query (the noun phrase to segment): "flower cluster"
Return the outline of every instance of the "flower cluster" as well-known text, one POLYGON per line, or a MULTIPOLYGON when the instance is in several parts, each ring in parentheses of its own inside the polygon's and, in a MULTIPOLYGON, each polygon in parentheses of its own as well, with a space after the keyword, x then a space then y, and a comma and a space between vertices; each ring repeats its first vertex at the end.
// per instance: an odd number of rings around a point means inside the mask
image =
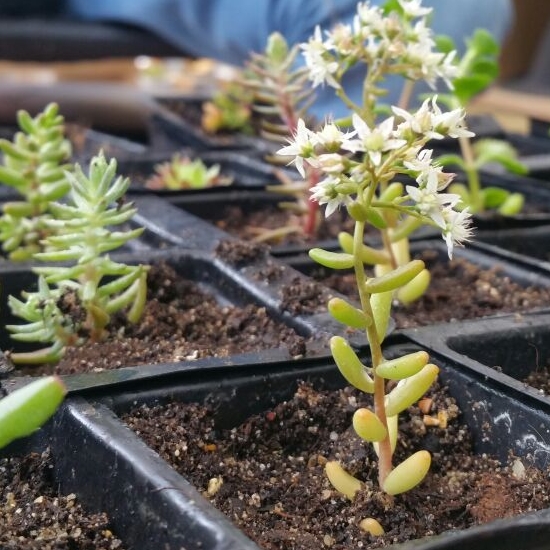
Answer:
POLYGON ((455 51, 444 53, 436 50, 433 33, 427 23, 427 18, 432 10, 421 6, 419 0, 398 0, 398 10, 387 16, 382 8, 371 5, 367 2, 357 4, 357 13, 351 25, 341 24, 323 34, 320 28, 316 29, 314 34, 308 42, 302 46, 303 53, 313 85, 327 84, 335 88, 339 88, 342 74, 351 66, 360 63, 367 65, 374 80, 386 74, 398 74, 415 81, 424 80, 434 89, 437 79, 442 78, 451 88, 451 81, 456 76, 455 51))
POLYGON ((324 215, 329 216, 340 206, 347 206, 358 201, 368 208, 377 208, 383 210, 394 209, 402 215, 413 216, 440 229, 447 244, 450 258, 455 245, 460 245, 469 238, 471 232, 468 208, 459 212, 454 209, 460 202, 459 194, 441 193, 451 181, 454 175, 445 173, 432 158, 432 150, 423 148, 429 139, 474 135, 464 127, 464 112, 460 109, 443 113, 437 105, 436 97, 425 101, 415 113, 411 114, 399 108, 393 108, 394 115, 372 126, 355 113, 352 117, 353 130, 342 131, 331 121, 318 131, 309 130, 303 121, 299 122, 296 134, 290 144, 280 150, 280 154, 294 157, 292 161, 300 173, 304 173, 306 163, 319 170, 325 177, 311 189, 311 199, 326 207, 324 215), (415 179, 417 185, 406 185, 404 194, 391 203, 380 203, 379 195, 398 174, 405 174, 415 179))

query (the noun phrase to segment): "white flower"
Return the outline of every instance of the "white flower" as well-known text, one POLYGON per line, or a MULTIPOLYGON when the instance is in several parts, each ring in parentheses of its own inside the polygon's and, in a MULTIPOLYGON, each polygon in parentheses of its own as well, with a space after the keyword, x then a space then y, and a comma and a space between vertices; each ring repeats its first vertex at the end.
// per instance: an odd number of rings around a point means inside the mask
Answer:
POLYGON ((435 133, 446 135, 453 138, 466 137, 475 137, 474 133, 466 129, 464 120, 465 116, 465 111, 460 108, 446 112, 442 112, 436 102, 437 96, 432 99, 432 108, 433 110, 432 123, 435 133))
POLYGON ((460 196, 456 194, 446 193, 437 193, 437 183, 431 181, 422 186, 416 187, 407 185, 406 190, 410 198, 415 201, 419 213, 431 219, 444 231, 447 227, 447 221, 444 213, 447 208, 452 208, 461 201, 460 196))
POLYGON ((333 46, 334 50, 340 55, 345 56, 352 54, 356 48, 355 43, 356 29, 349 25, 341 23, 335 26, 332 30, 327 33, 330 42, 333 46))
POLYGON ((422 150, 414 160, 403 163, 406 168, 416 173, 416 180, 419 184, 418 187, 407 185, 406 190, 410 198, 416 203, 416 207, 419 213, 433 220, 441 229, 445 230, 447 226, 447 221, 445 211, 449 208, 454 208, 461 200, 459 195, 450 193, 440 193, 439 191, 445 188, 453 178, 455 174, 448 174, 443 172, 442 167, 432 162, 432 150, 422 150))
POLYGON ((416 113, 412 114, 403 109, 396 107, 392 107, 393 112, 398 116, 404 119, 404 122, 398 125, 396 133, 401 136, 405 137, 410 137, 411 132, 416 135, 422 135, 428 139, 442 139, 447 136, 455 138, 462 137, 473 137, 475 134, 466 129, 464 123, 465 113, 463 109, 457 109, 447 112, 442 112, 437 103, 437 96, 426 99, 416 113))
POLYGON ((384 16, 380 8, 376 6, 370 6, 368 2, 364 2, 357 5, 357 13, 360 23, 364 26, 368 27, 371 31, 375 31, 376 34, 383 34, 385 26, 384 20, 384 16))
POLYGON ((366 152, 374 166, 379 166, 382 159, 382 153, 405 146, 407 142, 402 139, 396 139, 394 136, 394 117, 389 117, 378 125, 371 129, 365 121, 355 113, 352 116, 352 123, 355 129, 357 135, 357 139, 349 140, 342 144, 342 148, 351 152, 366 152))
POLYGON ((420 185, 429 185, 437 191, 441 191, 447 187, 456 174, 442 172, 442 167, 434 163, 432 159, 433 150, 425 149, 420 151, 415 159, 411 160, 405 160, 402 164, 409 170, 417 173, 416 180, 420 185))
POLYGON ((318 155, 311 163, 314 167, 318 168, 325 173, 335 175, 340 174, 344 171, 345 167, 344 161, 345 159, 343 156, 337 153, 327 153, 318 155))
POLYGON ((339 182, 338 178, 328 177, 311 188, 312 195, 309 199, 317 202, 321 205, 326 204, 325 217, 328 217, 338 209, 340 205, 349 203, 351 199, 348 195, 339 193, 336 187, 339 182))
POLYGON ((442 233, 444 239, 447 245, 449 258, 452 259, 453 250, 454 246, 463 246, 464 242, 470 240, 473 232, 471 215, 467 208, 466 208, 460 212, 458 212, 449 207, 449 208, 444 209, 443 214, 445 221, 445 227, 442 233))
POLYGON ((455 64, 454 59, 456 56, 456 49, 447 54, 437 69, 438 75, 446 84, 449 89, 454 89, 454 85, 451 81, 459 75, 459 67, 455 64))
POLYGON ((330 41, 324 42, 322 38, 321 28, 317 26, 313 35, 308 42, 299 46, 302 50, 306 65, 309 70, 309 78, 312 82, 314 88, 321 84, 327 83, 334 88, 340 88, 340 85, 332 75, 337 72, 339 67, 337 62, 331 58, 330 50, 333 49, 333 45, 330 41))
POLYGON ((423 135, 429 138, 440 139, 444 136, 437 135, 437 137, 432 130, 433 127, 432 114, 429 103, 430 103, 430 99, 426 99, 418 110, 412 114, 405 110, 396 106, 392 106, 393 113, 404 120, 397 127, 396 134, 405 138, 409 138, 411 132, 415 135, 423 135))
POLYGON ((320 145, 332 151, 336 151, 348 140, 355 135, 355 131, 343 133, 334 123, 329 122, 325 124, 323 128, 316 133, 316 144, 320 145))
POLYGON ((432 8, 423 8, 421 5, 423 0, 398 0, 400 5, 404 11, 406 15, 412 18, 421 17, 428 14, 432 12, 432 8))
POLYGON ((423 80, 433 89, 435 89, 438 78, 443 78, 448 87, 452 87, 450 79, 455 77, 457 73, 455 66, 446 62, 448 56, 428 50, 421 45, 412 43, 408 46, 404 56, 404 62, 407 67, 405 71, 405 76, 413 80, 423 80))
POLYGON ((314 148, 316 144, 316 134, 307 128, 303 119, 299 119, 297 125, 296 131, 293 139, 289 139, 289 145, 282 148, 277 151, 277 154, 287 156, 292 156, 296 157, 288 164, 295 164, 296 167, 301 176, 305 178, 304 160, 312 156, 314 152, 314 148))

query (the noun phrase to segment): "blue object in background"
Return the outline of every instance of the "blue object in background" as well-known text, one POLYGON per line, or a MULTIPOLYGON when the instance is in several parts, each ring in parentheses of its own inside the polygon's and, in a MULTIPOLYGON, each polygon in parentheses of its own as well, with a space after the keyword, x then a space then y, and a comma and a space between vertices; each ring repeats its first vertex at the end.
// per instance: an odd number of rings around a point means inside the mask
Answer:
MULTIPOLYGON (((247 60, 251 51, 263 51, 268 37, 274 31, 280 31, 290 44, 308 41, 317 25, 326 30, 338 22, 350 23, 356 12, 357 0, 94 0, 67 0, 66 9, 69 17, 87 20, 130 24, 146 29, 181 49, 182 53, 199 57, 210 57, 230 64, 241 65, 247 60)), ((476 28, 485 28, 501 42, 512 21, 513 12, 510 0, 424 0, 423 5, 434 8, 432 27, 435 33, 449 35, 459 47, 463 46, 465 38, 471 35, 476 28)), ((312 112, 320 119, 343 116, 346 112, 331 88, 316 88, 319 96, 312 112)), ((349 74, 345 84, 349 95, 359 101, 362 78, 362 71, 354 71, 349 74)), ((402 85, 398 78, 388 80, 388 102, 396 103, 402 85)), ((379 0, 370 3, 374 5, 383 3, 379 0)))

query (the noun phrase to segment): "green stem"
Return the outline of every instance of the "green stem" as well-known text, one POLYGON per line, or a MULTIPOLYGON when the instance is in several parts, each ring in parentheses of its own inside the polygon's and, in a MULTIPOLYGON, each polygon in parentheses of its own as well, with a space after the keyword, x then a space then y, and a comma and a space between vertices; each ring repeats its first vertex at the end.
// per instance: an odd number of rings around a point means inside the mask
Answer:
POLYGON ((474 213, 482 212, 484 210, 484 206, 481 194, 481 187, 479 173, 475 163, 475 157, 471 141, 468 137, 461 136, 458 138, 461 151, 464 161, 464 166, 467 178, 470 197, 470 203, 471 211, 474 213))
MULTIPOLYGON (((385 384, 384 379, 376 375, 376 367, 382 363, 384 359, 382 352, 381 343, 377 333, 376 324, 372 323, 366 330, 366 335, 370 348, 375 388, 374 393, 374 411, 384 426, 388 429, 385 407, 385 384)), ((356 282, 363 311, 368 317, 373 318, 373 313, 370 301, 370 294, 365 291, 366 276, 363 262, 361 261, 359 251, 363 245, 364 233, 365 226, 364 222, 356 222, 354 230, 354 267, 356 282)), ((379 483, 381 488, 387 476, 392 471, 392 452, 389 434, 383 441, 379 442, 378 453, 378 471, 379 483)))

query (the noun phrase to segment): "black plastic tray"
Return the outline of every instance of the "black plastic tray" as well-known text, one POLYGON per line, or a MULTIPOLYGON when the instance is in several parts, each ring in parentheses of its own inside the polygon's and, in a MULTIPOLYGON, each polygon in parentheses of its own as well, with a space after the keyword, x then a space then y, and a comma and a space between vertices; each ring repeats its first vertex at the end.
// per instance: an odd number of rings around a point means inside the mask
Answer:
POLYGON ((220 175, 231 178, 232 182, 228 185, 199 189, 173 190, 152 190, 145 187, 145 182, 155 171, 155 166, 162 163, 170 162, 172 155, 162 154, 147 154, 139 157, 118 161, 118 173, 131 178, 132 184, 129 190, 131 194, 155 194, 174 201, 180 196, 207 195, 221 193, 222 195, 227 191, 235 189, 263 189, 268 185, 276 185, 280 183, 274 173, 274 167, 258 158, 252 156, 246 151, 212 151, 202 152, 191 149, 182 149, 177 153, 184 157, 188 157, 192 160, 199 159, 203 161, 206 166, 220 165, 220 175))
POLYGON ((246 149, 257 156, 271 156, 282 146, 256 136, 239 133, 218 134, 212 135, 205 132, 200 125, 202 106, 205 99, 201 97, 195 98, 187 96, 178 97, 156 98, 160 107, 152 116, 150 120, 150 127, 151 133, 157 141, 155 146, 170 149, 181 147, 192 147, 198 150, 215 150, 226 149, 233 150, 246 149), (183 115, 186 108, 192 116, 183 115))
MULTIPOLYGON (((140 263, 152 263, 164 261, 173 266, 178 274, 197 283, 220 302, 240 306, 251 303, 263 306, 274 319, 292 328, 307 339, 305 359, 330 355, 328 348, 328 334, 343 333, 344 327, 333 320, 326 311, 325 304, 328 296, 337 294, 324 288, 325 297, 316 313, 290 313, 283 305, 285 289, 294 287, 301 281, 308 282, 304 276, 287 265, 281 264, 264 252, 240 266, 227 262, 207 250, 214 245, 208 241, 208 232, 202 232, 204 248, 157 251, 145 250, 135 253, 113 255, 114 259, 133 265, 140 263)), ((281 348, 274 348, 257 352, 156 365, 143 365, 100 372, 64 376, 70 389, 82 389, 122 385, 139 380, 164 377, 180 370, 199 370, 208 365, 233 365, 253 362, 266 365, 290 360, 289 350, 281 348)), ((0 309, 3 324, 21 322, 12 317, 7 306, 7 298, 10 294, 18 296, 24 288, 30 289, 37 284, 29 265, 15 265, 7 262, 0 266, 0 277, 3 283, 3 292, 0 298, 0 309)), ((0 348, 19 350, 27 348, 9 338, 8 333, 0 333, 0 348)), ((364 344, 364 335, 357 333, 357 345, 364 344)))
MULTIPOLYGON (((110 514, 119 536, 124 537, 128 531, 142 533, 142 524, 154 517, 166 531, 156 542, 174 541, 187 549, 234 550, 259 550, 256 546, 205 501, 199 492, 148 449, 102 405, 92 406, 77 400, 65 407, 63 414, 57 416, 56 428, 53 438, 54 453, 62 445, 57 471, 62 490, 76 493, 82 502, 89 502, 110 514), (109 491, 98 491, 95 477, 98 463, 102 464, 102 478, 115 481, 109 491), (68 444, 74 433, 78 442, 86 441, 75 446, 68 444)), ((547 447, 547 431, 539 428, 550 425, 550 403, 507 383, 496 373, 476 370, 436 353, 432 359, 441 366, 441 380, 456 399, 473 434, 475 452, 493 454, 505 461, 510 450, 528 462, 544 468, 548 457, 531 451, 547 447)), ((271 369, 265 366, 259 370, 258 365, 210 371, 207 378, 200 372, 179 373, 169 385, 141 388, 122 394, 94 397, 119 414, 143 403, 165 403, 172 400, 195 401, 207 400, 222 403, 223 416, 219 420, 226 428, 289 397, 295 389, 298 380, 308 380, 317 387, 337 388, 342 386, 342 378, 335 367, 321 363, 304 368, 288 362, 271 369)), ((394 547, 403 550, 456 550, 466 548, 473 550, 543 550, 550 536, 550 512, 546 510, 503 520, 458 532, 454 531, 436 537, 420 540, 394 547)), ((397 342, 386 351, 388 357, 420 348, 409 342, 397 342)))

